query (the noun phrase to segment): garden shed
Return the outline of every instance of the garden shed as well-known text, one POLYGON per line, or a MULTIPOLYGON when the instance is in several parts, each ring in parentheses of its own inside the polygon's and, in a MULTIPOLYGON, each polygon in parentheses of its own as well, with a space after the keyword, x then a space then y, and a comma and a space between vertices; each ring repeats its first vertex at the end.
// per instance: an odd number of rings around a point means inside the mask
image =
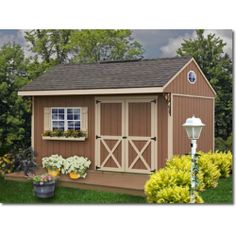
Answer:
POLYGON ((206 152, 214 149, 214 122, 215 92, 195 60, 190 57, 177 57, 148 60, 118 61, 107 61, 91 64, 58 65, 22 88, 18 93, 21 96, 32 96, 32 146, 35 151, 37 161, 40 166, 42 157, 57 154, 67 157, 73 155, 80 155, 88 157, 92 162, 90 169, 96 171, 102 171, 146 174, 163 167, 167 159, 176 154, 189 153, 189 141, 182 125, 188 117, 194 115, 200 118, 205 125, 198 143, 198 149, 206 152), (60 130, 64 131, 71 130, 82 130, 86 137, 42 136, 48 130, 60 130))

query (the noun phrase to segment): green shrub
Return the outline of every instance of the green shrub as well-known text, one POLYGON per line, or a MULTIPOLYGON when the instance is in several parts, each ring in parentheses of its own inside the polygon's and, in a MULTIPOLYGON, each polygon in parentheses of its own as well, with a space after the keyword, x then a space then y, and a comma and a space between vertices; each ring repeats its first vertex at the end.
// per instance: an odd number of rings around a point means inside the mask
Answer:
POLYGON ((221 151, 225 151, 229 150, 232 151, 232 134, 226 139, 224 139, 220 137, 215 138, 215 149, 221 151))
POLYGON ((12 155, 10 154, 6 154, 2 156, 0 156, 0 175, 5 175, 5 174, 13 172, 14 168, 14 160, 12 155))
MULTIPOLYGON (((185 186, 176 186, 172 187, 169 187, 161 189, 158 193, 157 191, 156 201, 157 199, 156 203, 188 203, 190 202, 189 187, 185 186)), ((204 202, 197 192, 195 193, 196 199, 195 197, 196 203, 202 203, 204 202)))

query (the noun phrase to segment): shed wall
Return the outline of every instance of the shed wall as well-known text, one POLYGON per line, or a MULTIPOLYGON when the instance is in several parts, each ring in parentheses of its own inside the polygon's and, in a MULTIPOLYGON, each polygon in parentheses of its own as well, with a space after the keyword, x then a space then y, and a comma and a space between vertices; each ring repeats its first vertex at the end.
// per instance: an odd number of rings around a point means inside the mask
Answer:
POLYGON ((94 168, 94 157, 95 143, 94 136, 95 138, 94 127, 95 122, 94 105, 94 96, 52 96, 48 97, 35 97, 34 100, 34 148, 37 162, 40 166, 42 157, 51 155, 52 154, 60 154, 66 157, 73 155, 80 155, 87 156, 92 162, 92 168, 94 168), (75 106, 88 107, 88 137, 85 142, 65 141, 56 141, 42 140, 43 127, 44 117, 44 107, 62 107, 66 106, 75 106))
MULTIPOLYGON (((62 155, 66 157, 73 155, 83 155, 88 157, 92 162, 91 168, 95 169, 95 110, 95 96, 41 96, 39 97, 34 97, 34 135, 33 144, 36 156, 37 163, 41 165, 42 157, 47 156, 54 154, 58 154, 62 155), (83 142, 68 141, 42 140, 42 135, 44 127, 44 107, 60 107, 73 106, 77 106, 88 107, 88 138, 83 142)), ((156 145, 157 145, 157 162, 158 168, 164 167, 167 157, 168 159, 168 113, 167 104, 162 94, 159 93, 157 103, 157 125, 158 133, 156 145)))
POLYGON ((185 94, 202 96, 211 97, 215 97, 215 95, 201 72, 198 68, 194 61, 192 61, 181 71, 173 81, 168 84, 164 90, 164 92, 167 92, 181 94, 185 94), (191 70, 192 70, 196 73, 197 79, 197 80, 195 84, 190 84, 187 79, 187 73, 191 70))
POLYGON ((190 149, 190 142, 187 137, 186 132, 182 125, 188 117, 192 117, 193 114, 196 117, 200 117, 202 121, 206 126, 202 130, 202 132, 198 144, 197 150, 200 150, 206 152, 214 149, 214 98, 209 98, 195 97, 174 95, 173 98, 173 154, 182 154, 189 153, 190 149))

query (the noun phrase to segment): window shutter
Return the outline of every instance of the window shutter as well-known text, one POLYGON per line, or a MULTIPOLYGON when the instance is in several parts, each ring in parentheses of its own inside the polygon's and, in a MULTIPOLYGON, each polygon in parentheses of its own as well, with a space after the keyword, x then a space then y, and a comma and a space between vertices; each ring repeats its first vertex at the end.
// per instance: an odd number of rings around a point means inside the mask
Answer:
POLYGON ((49 130, 51 130, 51 108, 49 107, 44 107, 44 131, 49 130))
POLYGON ((88 107, 81 107, 81 131, 85 132, 88 136, 88 107))

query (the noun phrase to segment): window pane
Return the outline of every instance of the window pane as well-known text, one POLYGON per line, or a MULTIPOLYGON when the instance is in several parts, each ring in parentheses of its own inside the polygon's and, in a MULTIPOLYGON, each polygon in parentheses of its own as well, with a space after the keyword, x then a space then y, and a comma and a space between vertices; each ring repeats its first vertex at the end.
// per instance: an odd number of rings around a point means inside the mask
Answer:
POLYGON ((57 120, 58 118, 58 117, 57 113, 52 113, 52 120, 57 120))
POLYGON ((59 118, 60 120, 64 120, 64 114, 59 114, 59 118))
POLYGON ((52 113, 57 113, 57 110, 59 109, 52 109, 52 113))
POLYGON ((71 114, 67 114, 67 119, 69 120, 73 120, 73 115, 71 114))
POLYGON ((75 114, 74 116, 74 120, 79 120, 80 119, 80 115, 79 114, 75 114))
POLYGON ((62 114, 64 114, 64 109, 59 109, 59 113, 62 114))

